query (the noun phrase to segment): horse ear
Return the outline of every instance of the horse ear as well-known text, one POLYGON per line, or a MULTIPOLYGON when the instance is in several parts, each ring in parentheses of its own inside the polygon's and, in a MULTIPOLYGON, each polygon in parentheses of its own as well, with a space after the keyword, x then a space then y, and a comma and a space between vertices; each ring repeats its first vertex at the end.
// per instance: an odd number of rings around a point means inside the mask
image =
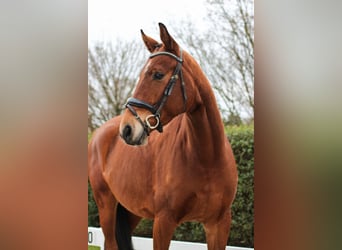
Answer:
POLYGON ((160 45, 157 41, 150 37, 146 35, 145 34, 142 29, 141 32, 142 38, 147 48, 151 53, 160 45))
POLYGON ((160 37, 167 51, 172 52, 178 53, 179 51, 179 46, 176 42, 170 35, 167 30, 166 26, 164 24, 160 23, 159 22, 160 33, 160 37))

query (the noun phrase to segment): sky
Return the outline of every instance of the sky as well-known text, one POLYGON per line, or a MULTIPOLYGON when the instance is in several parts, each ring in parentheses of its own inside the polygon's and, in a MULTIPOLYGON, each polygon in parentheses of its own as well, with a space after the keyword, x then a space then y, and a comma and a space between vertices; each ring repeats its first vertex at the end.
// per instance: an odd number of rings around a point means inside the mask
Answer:
MULTIPOLYGON (((165 24, 171 35, 176 33, 172 31, 177 27, 175 24, 182 25, 183 21, 189 21, 195 26, 196 30, 202 31, 206 31, 208 27, 207 14, 207 0, 126 0, 122 1, 114 0, 88 0, 88 47, 97 42, 111 42, 117 39, 123 39, 128 41, 141 39, 140 29, 143 29, 146 34, 159 41, 159 30, 158 23, 161 22, 165 24)), ((185 43, 181 45, 186 49, 185 43)), ((217 101, 220 102, 220 97, 217 101)))
POLYGON ((145 0, 126 0, 122 1, 114 0, 88 0, 88 43, 91 44, 97 41, 110 41, 118 38, 130 40, 140 38, 140 29, 143 29, 146 34, 154 37, 159 34, 158 22, 163 22, 168 28, 168 24, 175 22, 177 23, 183 20, 192 20, 199 27, 205 25, 204 19, 206 15, 205 0, 145 0))

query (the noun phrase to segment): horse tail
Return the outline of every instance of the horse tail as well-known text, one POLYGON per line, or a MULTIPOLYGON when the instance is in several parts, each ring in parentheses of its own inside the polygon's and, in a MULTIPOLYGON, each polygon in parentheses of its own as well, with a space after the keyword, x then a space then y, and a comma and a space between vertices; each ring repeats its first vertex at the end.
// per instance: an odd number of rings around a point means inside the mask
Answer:
POLYGON ((119 250, 134 250, 133 247, 131 235, 131 230, 129 222, 129 213, 127 209, 123 207, 119 202, 117 206, 116 221, 116 239, 118 247, 119 250))

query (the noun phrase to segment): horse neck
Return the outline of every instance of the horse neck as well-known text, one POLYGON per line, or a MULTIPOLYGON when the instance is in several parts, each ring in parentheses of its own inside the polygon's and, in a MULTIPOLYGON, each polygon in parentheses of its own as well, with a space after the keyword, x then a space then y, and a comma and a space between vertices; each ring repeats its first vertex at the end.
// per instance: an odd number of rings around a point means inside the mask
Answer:
POLYGON ((190 119, 193 132, 194 139, 197 143, 198 151, 200 156, 206 158, 202 160, 215 160, 220 156, 224 155, 226 139, 222 122, 221 116, 219 112, 215 97, 212 89, 208 80, 198 65, 198 69, 196 72, 195 85, 197 86, 199 94, 198 95, 198 99, 195 103, 193 110, 187 113, 187 114, 190 119))

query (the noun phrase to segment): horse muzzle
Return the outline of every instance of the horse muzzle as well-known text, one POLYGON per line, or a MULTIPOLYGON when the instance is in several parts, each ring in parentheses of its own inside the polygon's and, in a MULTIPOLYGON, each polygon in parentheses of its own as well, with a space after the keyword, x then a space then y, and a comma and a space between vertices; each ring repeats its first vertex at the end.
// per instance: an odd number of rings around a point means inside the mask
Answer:
POLYGON ((121 128, 120 129, 120 134, 121 138, 125 141, 126 144, 131 145, 138 146, 147 144, 147 136, 148 136, 145 130, 138 125, 139 126, 135 126, 130 124, 126 124, 121 128))

